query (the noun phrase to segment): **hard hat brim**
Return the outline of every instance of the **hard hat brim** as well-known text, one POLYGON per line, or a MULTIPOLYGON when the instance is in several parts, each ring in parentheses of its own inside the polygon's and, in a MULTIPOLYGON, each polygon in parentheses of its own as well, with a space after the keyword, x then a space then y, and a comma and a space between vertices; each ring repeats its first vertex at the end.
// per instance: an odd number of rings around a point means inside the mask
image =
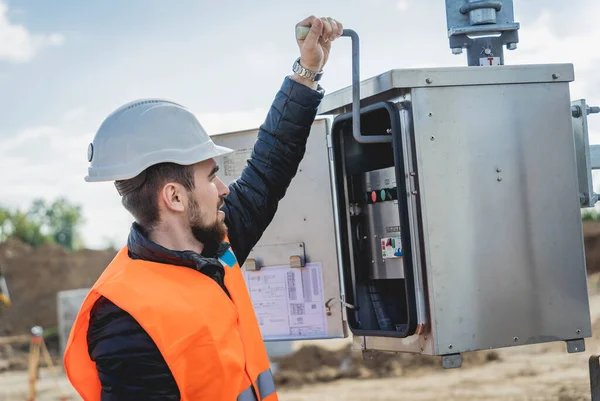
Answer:
POLYGON ((192 165, 207 160, 228 154, 235 150, 229 148, 217 145, 210 141, 209 142, 200 144, 190 149, 183 151, 179 149, 165 149, 157 152, 146 154, 141 158, 128 160, 127 163, 107 168, 99 168, 92 165, 88 169, 88 175, 84 178, 86 182, 100 182, 124 180, 130 179, 136 176, 149 167, 156 164, 169 162, 184 165, 192 165))

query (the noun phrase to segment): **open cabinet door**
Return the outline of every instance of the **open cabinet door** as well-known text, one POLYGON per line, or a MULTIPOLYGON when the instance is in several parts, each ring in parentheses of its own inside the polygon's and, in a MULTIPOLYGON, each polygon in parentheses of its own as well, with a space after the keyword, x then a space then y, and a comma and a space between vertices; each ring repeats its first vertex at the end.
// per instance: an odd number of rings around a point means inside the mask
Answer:
MULTIPOLYGON (((338 248, 337 243, 339 236, 330 176, 330 156, 327 142, 331 123, 326 119, 318 119, 313 124, 303 161, 285 196, 280 203, 275 217, 242 266, 247 284, 265 341, 280 341, 337 338, 346 338, 345 315, 341 302, 344 298, 341 292, 338 248)), ((258 129, 216 135, 211 138, 216 144, 234 149, 234 153, 220 157, 217 161, 221 167, 218 176, 227 186, 239 177, 250 156, 258 134, 258 129)))

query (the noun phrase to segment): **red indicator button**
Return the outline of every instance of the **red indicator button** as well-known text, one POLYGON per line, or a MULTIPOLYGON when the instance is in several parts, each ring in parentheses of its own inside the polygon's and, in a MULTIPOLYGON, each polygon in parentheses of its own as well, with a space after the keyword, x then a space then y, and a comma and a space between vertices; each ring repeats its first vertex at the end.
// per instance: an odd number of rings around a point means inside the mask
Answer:
POLYGON ((374 190, 371 194, 371 198, 372 202, 376 202, 377 200, 377 194, 374 190))

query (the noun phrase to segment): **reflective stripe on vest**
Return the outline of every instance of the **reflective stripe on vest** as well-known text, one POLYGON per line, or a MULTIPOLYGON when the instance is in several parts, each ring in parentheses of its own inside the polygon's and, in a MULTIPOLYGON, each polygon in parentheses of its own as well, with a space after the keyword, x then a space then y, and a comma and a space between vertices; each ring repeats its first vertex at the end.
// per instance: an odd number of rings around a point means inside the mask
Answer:
MULTIPOLYGON (((275 392, 275 386, 273 376, 270 369, 261 373, 260 373, 255 383, 256 387, 258 388, 260 399, 262 400, 275 392)), ((237 401, 258 401, 255 394, 254 386, 250 385, 247 389, 243 391, 237 399, 237 401)))
POLYGON ((259 401, 256 397, 255 392, 253 386, 250 386, 245 390, 241 393, 237 399, 237 401, 259 401))
POLYGON ((259 390, 260 398, 263 399, 267 397, 275 392, 275 385, 271 370, 263 371, 258 377, 256 383, 259 390))
POLYGON ((94 285, 85 300, 76 318, 65 350, 64 363, 66 373, 72 385, 85 401, 100 401, 101 386, 95 364, 89 357, 86 336, 88 328, 91 308, 100 297, 104 296, 129 313, 138 321, 154 341, 172 372, 181 394, 181 401, 209 400, 214 401, 277 401, 277 395, 268 357, 242 272, 233 252, 228 252, 222 260, 225 265, 225 284, 230 293, 230 297, 210 278, 190 268, 130 259, 124 246, 94 285))

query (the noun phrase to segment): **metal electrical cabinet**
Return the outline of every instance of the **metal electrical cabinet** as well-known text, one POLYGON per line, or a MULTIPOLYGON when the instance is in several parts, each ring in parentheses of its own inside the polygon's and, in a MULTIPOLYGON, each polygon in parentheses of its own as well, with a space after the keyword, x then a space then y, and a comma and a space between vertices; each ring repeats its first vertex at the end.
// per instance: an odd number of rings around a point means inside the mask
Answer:
MULTIPOLYGON (((342 257, 347 302, 359 308, 348 314, 349 327, 363 350, 384 350, 453 356, 464 352, 553 341, 567 341, 569 352, 584 351, 583 338, 591 336, 585 260, 569 88, 574 76, 572 65, 533 65, 477 68, 461 67, 438 69, 394 70, 363 82, 359 136, 354 132, 349 107, 352 103, 352 87, 333 93, 323 101, 321 113, 338 115, 332 127, 333 155, 339 196, 342 257), (371 267, 380 263, 381 255, 372 256, 374 246, 373 235, 384 235, 382 243, 398 233, 401 240, 404 278, 380 278, 367 274, 371 267), (396 192, 395 197, 375 191, 363 182, 365 174, 384 173, 394 169, 396 185, 383 185, 387 192, 396 192), (396 215, 371 216, 373 203, 397 205, 396 215), (376 217, 389 222, 383 232, 373 234, 369 228, 376 217), (381 140, 369 143, 371 134, 381 140)), ((460 358, 445 358, 445 364, 460 363, 460 358)), ((383 243, 377 252, 388 252, 383 243)))
MULTIPOLYGON (((560 64, 476 68, 466 67, 390 71, 360 83, 360 133, 352 116, 353 90, 352 86, 326 96, 318 112, 335 116, 333 123, 318 119, 313 126, 304 161, 273 221, 254 251, 251 261, 265 266, 287 264, 304 270, 293 257, 301 247, 301 263, 321 262, 328 330, 320 338, 345 337, 351 331, 356 345, 364 351, 395 351, 444 356, 444 367, 460 366, 460 353, 553 341, 566 341, 569 353, 585 350, 583 339, 591 335, 576 156, 573 133, 569 84, 574 78, 573 66, 560 64)), ((216 143, 238 149, 238 156, 246 157, 256 138, 256 130, 213 136, 216 143)), ((227 160, 220 176, 230 183, 239 173, 227 160)))

